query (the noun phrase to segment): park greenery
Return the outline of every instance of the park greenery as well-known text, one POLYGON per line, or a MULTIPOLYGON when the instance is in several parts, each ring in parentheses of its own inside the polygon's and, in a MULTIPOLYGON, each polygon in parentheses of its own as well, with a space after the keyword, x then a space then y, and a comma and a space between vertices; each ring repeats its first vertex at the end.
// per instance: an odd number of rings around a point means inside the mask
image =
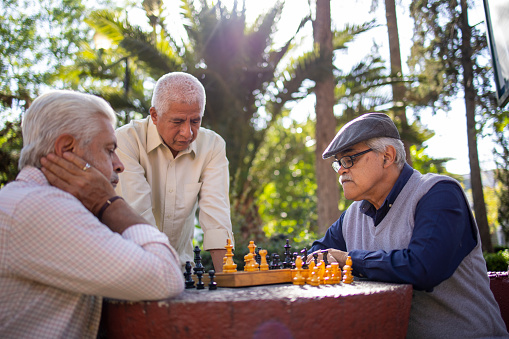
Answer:
MULTIPOLYGON (((335 131, 352 118, 367 112, 380 111, 392 116, 400 128, 413 167, 421 171, 448 174, 444 165, 449 159, 429 158, 423 143, 434 135, 419 123, 419 112, 425 109, 449 111, 451 101, 469 92, 467 114, 472 127, 469 133, 471 172, 480 175, 475 138, 491 133, 497 138, 497 186, 486 194, 472 177, 475 217, 485 214, 486 226, 479 220, 483 243, 499 224, 509 236, 509 113, 496 107, 492 85, 488 51, 484 34, 464 20, 465 5, 455 0, 415 0, 402 2, 415 20, 414 43, 409 63, 412 74, 403 76, 374 45, 370 55, 359 56, 359 62, 350 69, 344 69, 334 60, 330 70, 320 48, 303 49, 299 40, 305 27, 317 23, 311 9, 291 38, 278 46, 273 39, 282 10, 289 2, 275 1, 273 7, 252 22, 247 22, 242 1, 234 1, 233 7, 211 0, 180 0, 180 14, 184 25, 179 34, 171 30, 170 15, 162 0, 127 1, 119 8, 117 2, 74 0, 4 0, 0 6, 0 187, 15 178, 22 141, 20 127, 22 114, 38 94, 51 89, 72 89, 96 94, 106 99, 118 113, 120 124, 148 115, 152 86, 161 75, 174 71, 184 71, 195 75, 204 85, 208 97, 202 126, 218 132, 226 141, 230 170, 230 194, 232 219, 237 246, 243 248, 251 240, 271 251, 282 248, 286 239, 290 239, 296 248, 308 247, 313 240, 322 236, 325 225, 318 225, 318 215, 316 151, 316 120, 312 117, 303 122, 292 120, 290 113, 292 105, 312 95, 327 72, 332 72, 334 81, 335 131), (397 92, 414 114, 415 123, 409 124, 401 118, 401 107, 394 104, 397 92), (145 15, 143 26, 127 13, 136 8, 145 15), (467 55, 471 63, 465 66, 461 55, 467 55), (465 73, 473 80, 465 82, 465 73), (387 94, 391 87, 394 95, 387 94)), ((344 23, 342 30, 331 30, 332 51, 347 50, 350 43, 381 23, 371 21, 360 25, 344 23)), ((342 213, 350 204, 339 194, 339 201, 331 201, 342 213)))

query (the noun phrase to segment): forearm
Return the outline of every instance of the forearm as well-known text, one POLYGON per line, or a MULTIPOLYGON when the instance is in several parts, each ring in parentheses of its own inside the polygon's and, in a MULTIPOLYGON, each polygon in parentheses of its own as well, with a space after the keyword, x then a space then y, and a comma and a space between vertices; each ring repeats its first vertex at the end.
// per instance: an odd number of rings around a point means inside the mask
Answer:
POLYGON ((226 249, 210 249, 209 252, 211 256, 215 272, 217 273, 222 272, 223 262, 223 258, 225 257, 226 253, 226 249))
POLYGON ((128 228, 133 225, 140 224, 148 224, 148 222, 129 206, 129 204, 122 199, 117 199, 110 204, 104 211, 102 215, 101 222, 107 226, 114 232, 121 234, 128 228))

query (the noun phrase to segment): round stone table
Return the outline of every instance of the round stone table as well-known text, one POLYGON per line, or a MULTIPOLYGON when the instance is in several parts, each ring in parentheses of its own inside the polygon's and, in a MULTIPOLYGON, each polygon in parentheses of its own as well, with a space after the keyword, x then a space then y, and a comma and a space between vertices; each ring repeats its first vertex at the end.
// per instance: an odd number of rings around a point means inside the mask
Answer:
POLYGON ((347 338, 402 338, 406 336, 412 297, 412 286, 355 280, 353 284, 325 285, 318 286, 283 284, 236 288, 219 288, 215 290, 205 290, 187 289, 176 298, 157 301, 131 302, 112 300, 104 300, 100 335, 110 339, 142 338, 250 338, 271 339, 304 338, 308 339, 347 338))

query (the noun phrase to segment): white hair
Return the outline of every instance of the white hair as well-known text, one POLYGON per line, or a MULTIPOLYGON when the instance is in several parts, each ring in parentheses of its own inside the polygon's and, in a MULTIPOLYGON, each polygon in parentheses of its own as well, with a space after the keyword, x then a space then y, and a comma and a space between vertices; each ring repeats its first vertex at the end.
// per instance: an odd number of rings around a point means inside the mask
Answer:
POLYGON ((22 125, 23 147, 20 154, 19 169, 29 166, 41 167, 40 158, 54 151, 56 138, 63 134, 70 134, 76 139, 81 147, 89 143, 98 131, 97 119, 101 117, 107 118, 114 127, 117 121, 115 113, 109 104, 103 99, 93 95, 66 90, 50 91, 36 98, 28 110, 23 114, 22 125))
POLYGON ((165 113, 163 112, 169 108, 170 104, 173 102, 192 104, 198 103, 200 108, 201 116, 204 112, 206 96, 204 87, 197 78, 190 74, 182 72, 173 72, 162 76, 157 82, 154 89, 151 104, 160 115, 165 113))
POLYGON ((387 146, 393 146, 396 151, 396 155, 394 163, 395 163, 398 169, 402 169, 406 161, 406 154, 403 142, 399 139, 392 138, 388 137, 379 137, 366 140, 364 143, 376 153, 381 153, 385 152, 387 146))

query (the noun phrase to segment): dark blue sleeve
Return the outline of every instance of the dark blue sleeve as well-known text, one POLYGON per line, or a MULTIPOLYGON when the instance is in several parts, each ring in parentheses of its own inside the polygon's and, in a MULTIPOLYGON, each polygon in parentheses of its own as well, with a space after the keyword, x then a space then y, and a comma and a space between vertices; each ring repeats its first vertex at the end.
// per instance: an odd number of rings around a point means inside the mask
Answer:
POLYGON ((416 208, 414 230, 408 248, 388 252, 378 251, 353 250, 348 253, 352 257, 354 272, 369 279, 400 283, 410 283, 418 290, 432 291, 434 287, 451 276, 465 257, 470 253, 477 243, 477 233, 475 224, 469 210, 469 206, 459 186, 451 181, 441 181, 432 187, 428 193, 422 197, 416 208))
POLYGON ((342 232, 342 226, 345 213, 344 211, 339 219, 330 226, 323 238, 320 239, 313 242, 312 247, 308 251, 308 253, 321 249, 325 249, 332 248, 341 250, 346 252, 346 244, 342 232))

